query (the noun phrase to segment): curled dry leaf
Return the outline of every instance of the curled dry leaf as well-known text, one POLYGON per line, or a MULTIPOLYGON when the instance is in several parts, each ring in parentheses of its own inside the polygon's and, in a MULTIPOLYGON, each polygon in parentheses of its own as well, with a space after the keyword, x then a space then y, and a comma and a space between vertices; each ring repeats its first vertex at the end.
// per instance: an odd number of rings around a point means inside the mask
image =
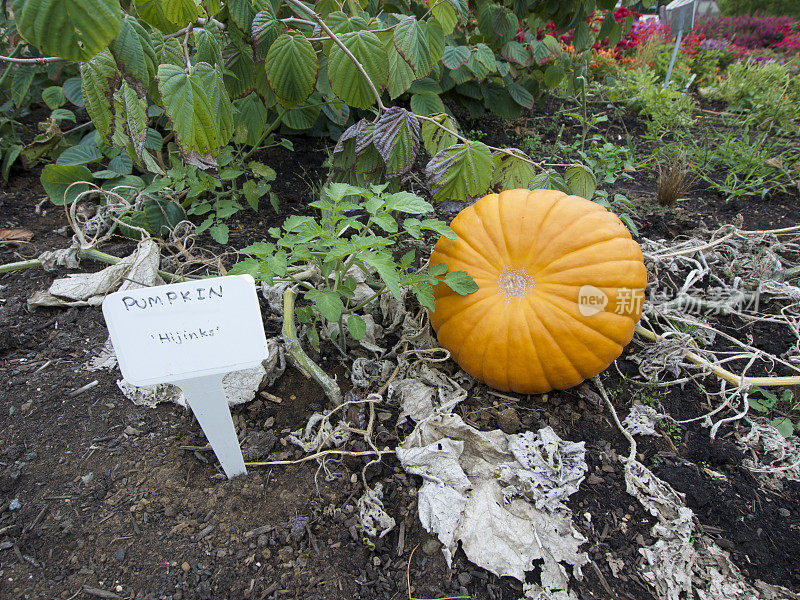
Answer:
POLYGON ((26 229, 16 228, 10 229, 0 229, 0 243, 17 244, 26 243, 30 241, 34 233, 26 229))

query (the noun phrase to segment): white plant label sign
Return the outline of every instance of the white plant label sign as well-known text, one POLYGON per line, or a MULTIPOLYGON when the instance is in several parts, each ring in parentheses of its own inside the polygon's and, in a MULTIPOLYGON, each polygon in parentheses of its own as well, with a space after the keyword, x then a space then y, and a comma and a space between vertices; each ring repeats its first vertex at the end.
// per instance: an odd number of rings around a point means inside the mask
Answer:
POLYGON ((182 390, 228 477, 247 473, 222 385, 222 377, 229 372, 256 367, 269 356, 253 277, 246 275, 212 278, 113 293, 104 298, 102 309, 122 374, 131 383, 138 386, 171 383, 182 390))

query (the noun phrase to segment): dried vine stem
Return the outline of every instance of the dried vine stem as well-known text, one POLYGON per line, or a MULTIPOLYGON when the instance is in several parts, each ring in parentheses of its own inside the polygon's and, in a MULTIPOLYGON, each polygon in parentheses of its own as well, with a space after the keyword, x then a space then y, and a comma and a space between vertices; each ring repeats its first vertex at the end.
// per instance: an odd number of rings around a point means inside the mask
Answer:
POLYGON ((328 398, 337 406, 343 403, 342 393, 336 381, 331 377, 305 353, 299 341, 294 320, 294 310, 296 294, 294 289, 290 287, 284 293, 284 316, 282 333, 286 349, 295 360, 323 389, 328 398))
MULTIPOLYGON (((738 386, 743 386, 774 387, 800 385, 800 376, 768 377, 756 377, 740 376, 714 364, 694 352, 687 350, 684 354, 685 358, 694 364, 707 368, 713 373, 731 384, 738 386)), ((635 331, 639 335, 653 342, 658 343, 666 341, 664 337, 646 329, 640 325, 637 325, 635 331)))
POLYGON ((365 456, 395 454, 394 450, 382 450, 351 451, 330 449, 322 451, 294 460, 283 460, 267 461, 247 462, 244 464, 248 467, 254 467, 298 464, 331 455, 354 456, 365 456))

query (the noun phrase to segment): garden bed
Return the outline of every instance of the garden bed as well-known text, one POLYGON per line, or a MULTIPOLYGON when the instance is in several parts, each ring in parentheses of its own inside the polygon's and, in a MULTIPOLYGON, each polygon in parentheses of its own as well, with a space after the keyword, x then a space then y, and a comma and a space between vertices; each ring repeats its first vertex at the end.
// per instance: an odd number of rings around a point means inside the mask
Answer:
MULTIPOLYGON (((460 550, 448 569, 438 540, 423 529, 417 515, 418 477, 406 474, 392 454, 366 470, 367 482, 383 484, 384 508, 397 524, 387 536, 366 541, 358 531, 356 502, 364 490, 358 475, 368 459, 351 456, 325 464, 336 475, 329 481, 316 462, 250 468, 248 477, 225 481, 191 412, 164 403, 153 409, 133 405, 117 389, 118 372, 88 371, 85 365, 99 353, 108 336, 99 308, 27 309, 27 299, 62 274, 33 269, 0 276, 0 393, 3 399, 0 421, 0 596, 9 598, 250 599, 284 598, 369 599, 468 597, 493 600, 522 598, 522 583, 494 575, 470 563, 460 550)), ((604 404, 575 389, 538 396, 499 394, 478 384, 454 411, 478 430, 534 431, 549 425, 565 440, 586 442, 587 476, 569 502, 576 528, 587 538, 583 581, 570 581, 578 598, 657 598, 652 586, 641 577, 642 548, 652 545, 655 519, 626 489, 621 456, 628 454, 628 444, 604 404)), ((681 494, 696 516, 700 531, 728 553, 747 581, 779 585, 800 594, 800 482, 782 479, 780 489, 768 488, 744 463, 746 456, 736 443, 748 430, 743 422, 723 426, 711 442, 708 429, 699 422, 660 428, 657 436, 638 437, 638 459, 681 494)), ((605 188, 632 200, 641 237, 668 240, 737 221, 743 230, 797 226, 798 191, 729 202, 700 183, 674 209, 655 205, 655 173, 651 170, 605 188)), ((273 387, 232 411, 247 460, 295 460, 307 455, 285 439, 328 402, 318 386, 291 365, 273 387)), ((275 148, 261 158, 279 173, 274 188, 281 201, 280 215, 264 204, 258 213, 241 212, 231 222, 230 246, 237 248, 265 237, 266 230, 292 214, 305 214, 312 194, 307 183, 321 179, 322 145, 297 139, 294 154, 275 148)), ((41 215, 33 210, 44 194, 35 174, 17 176, 0 193, 0 228, 19 227, 34 232, 30 245, 0 247, 2 264, 68 245, 70 232, 62 209, 46 205, 41 215)), ((634 403, 653 405, 678 420, 694 419, 713 409, 695 384, 656 389, 630 380, 638 372, 627 351, 601 379, 622 419, 634 403)), ((714 326, 778 355, 796 342, 781 328, 728 316, 714 316, 714 326)), ((414 429, 409 422, 397 427, 398 405, 392 401, 379 404, 375 441, 380 448, 397 446, 414 429)), ((471 125, 497 144, 536 126, 536 119, 505 123, 488 119, 471 125)), ((316 359, 347 388, 350 364, 324 342, 316 359)), ((134 243, 118 238, 102 249, 121 258, 131 251, 134 243)), ((279 335, 278 325, 262 299, 268 338, 279 335)), ((205 235, 197 243, 213 254, 222 249, 205 235)), ((606 134, 611 140, 624 123, 612 121, 606 134)), ((449 361, 441 369, 453 375, 458 368, 449 361)), ((629 350, 651 343, 637 337, 629 350)), ((81 270, 101 268, 84 260, 81 270)), ((455 213, 441 211, 440 218, 449 220, 455 213)), ((355 441, 350 450, 366 450, 355 441)), ((552 105, 537 115, 555 112, 552 105)))

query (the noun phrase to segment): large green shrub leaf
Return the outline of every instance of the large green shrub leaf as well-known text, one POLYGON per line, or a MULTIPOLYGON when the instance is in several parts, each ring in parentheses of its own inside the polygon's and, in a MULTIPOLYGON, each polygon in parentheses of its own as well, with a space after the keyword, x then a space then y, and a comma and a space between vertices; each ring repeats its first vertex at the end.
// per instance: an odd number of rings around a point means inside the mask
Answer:
POLYGON ((84 107, 84 101, 81 86, 81 77, 71 77, 65 81, 62 87, 63 92, 67 100, 79 107, 84 107))
POLYGON ((288 127, 299 130, 309 129, 313 126, 320 114, 323 101, 320 95, 315 92, 305 102, 294 107, 285 113, 281 121, 288 127))
POLYGON ((395 106, 386 111, 379 119, 375 125, 373 136, 373 145, 382 157, 386 167, 387 174, 396 175, 408 172, 413 166, 419 146, 420 123, 415 114, 400 107, 395 106))
POLYGON ((266 73, 268 81, 278 100, 283 106, 289 108, 306 100, 313 91, 318 69, 318 61, 312 45, 304 36, 283 34, 271 45, 266 58, 266 73))
POLYGON ((391 32, 384 32, 379 36, 386 50, 389 63, 389 75, 387 87, 391 99, 395 99, 407 91, 416 78, 416 76, 409 65, 398 52, 395 46, 391 32))
POLYGON ((79 144, 68 148, 61 153, 58 158, 56 164, 60 166, 68 166, 85 165, 100 160, 104 157, 95 145, 79 144))
POLYGON ((504 45, 501 52, 502 56, 509 61, 525 67, 529 66, 533 59, 533 55, 529 46, 526 46, 515 40, 511 40, 504 45))
POLYGON ((255 64, 253 59, 252 52, 249 47, 239 48, 232 44, 226 48, 225 55, 225 65, 226 71, 223 80, 231 98, 240 98, 248 94, 255 89, 255 64))
POLYGON ((146 88, 155 74, 155 70, 158 60, 149 35, 135 18, 125 15, 116 38, 111 42, 109 49, 114 57, 120 70, 125 74, 130 76, 143 83, 146 88))
POLYGON ((196 20, 200 14, 200 10, 194 0, 161 0, 164 15, 173 24, 181 28, 196 20))
POLYGON ((50 164, 44 167, 41 176, 41 184, 53 203, 57 205, 71 204, 80 193, 92 187, 89 183, 75 183, 79 182, 88 182, 92 180, 92 174, 86 166, 62 166, 50 164))
POLYGON ((159 89, 164 99, 166 114, 171 119, 178 140, 186 151, 193 150, 201 154, 216 155, 220 148, 227 144, 233 133, 232 105, 219 75, 214 69, 205 63, 199 63, 188 74, 181 68, 173 65, 161 64, 158 71, 159 89))
POLYGON ((428 120, 424 120, 421 125, 421 135, 425 149, 432 157, 440 151, 458 142, 458 138, 451 132, 458 133, 458 126, 455 120, 450 116, 443 113, 431 115, 431 118, 444 127, 440 127, 428 120))
POLYGON ((467 142, 452 145, 444 149, 435 155, 426 167, 426 176, 435 200, 439 201, 448 200, 460 200, 464 201, 485 194, 491 182, 494 166, 492 155, 488 147, 480 142, 467 142))
POLYGON ((410 66, 418 78, 426 77, 430 72, 435 64, 441 59, 444 49, 444 35, 441 27, 437 21, 421 22, 412 17, 407 17, 395 26, 393 37, 396 49, 410 66))
POLYGON ((97 131, 108 145, 112 145, 113 125, 113 95, 121 79, 121 75, 113 58, 108 50, 104 50, 89 61, 81 64, 81 90, 86 109, 97 131))
POLYGON ((265 58, 270 47, 276 40, 280 34, 282 29, 282 23, 277 20, 271 8, 258 12, 254 17, 251 28, 251 41, 258 57, 261 61, 265 58))
POLYGON ((447 68, 452 70, 464 65, 468 62, 470 55, 470 49, 466 46, 446 46, 443 51, 442 62, 447 68))
POLYGON ((91 58, 106 47, 119 31, 122 19, 122 11, 118 0, 13 0, 12 7, 18 31, 26 40, 46 54, 77 61, 84 61, 91 58))
POLYGON ((567 184, 570 193, 590 200, 592 199, 595 193, 597 184, 596 179, 592 172, 582 165, 575 165, 567 169, 563 178, 567 184))
POLYGON ((235 141, 253 146, 258 142, 266 126, 268 114, 268 111, 260 97, 256 93, 252 93, 247 96, 234 102, 234 120, 236 132, 235 141))
POLYGON ((14 105, 18 108, 25 104, 25 100, 27 96, 32 82, 36 73, 36 68, 32 65, 24 65, 19 68, 15 72, 11 87, 11 94, 14 105))
POLYGON ((412 110, 417 114, 425 116, 444 112, 445 108, 441 99, 438 94, 430 92, 422 92, 424 93, 413 94, 410 102, 412 110))
MULTIPOLYGON (((358 108, 367 108, 375 102, 375 98, 368 83, 352 61, 337 44, 331 47, 328 65, 328 73, 331 87, 335 94, 349 105, 358 108)), ((359 31, 343 35, 341 39, 344 45, 355 57, 359 61, 379 92, 383 90, 388 81, 389 60, 385 49, 376 35, 369 31, 359 31)))
POLYGON ((148 195, 144 198, 142 206, 149 230, 156 235, 165 236, 183 220, 187 218, 184 209, 179 204, 157 196, 148 195))
POLYGON ((165 12, 165 5, 171 0, 134 0, 134 4, 137 12, 143 21, 156 28, 162 32, 168 34, 173 33, 179 29, 180 27, 168 19, 165 12))
POLYGON ((147 134, 147 102, 145 98, 139 96, 133 86, 124 81, 114 96, 114 131, 112 140, 116 146, 126 148, 130 155, 142 160, 147 134))
POLYGON ((537 174, 536 168, 529 161, 528 157, 520 151, 516 149, 509 149, 513 156, 508 154, 498 153, 494 156, 494 171, 492 179, 492 186, 496 188, 507 189, 524 188, 528 188, 535 179, 537 174))

